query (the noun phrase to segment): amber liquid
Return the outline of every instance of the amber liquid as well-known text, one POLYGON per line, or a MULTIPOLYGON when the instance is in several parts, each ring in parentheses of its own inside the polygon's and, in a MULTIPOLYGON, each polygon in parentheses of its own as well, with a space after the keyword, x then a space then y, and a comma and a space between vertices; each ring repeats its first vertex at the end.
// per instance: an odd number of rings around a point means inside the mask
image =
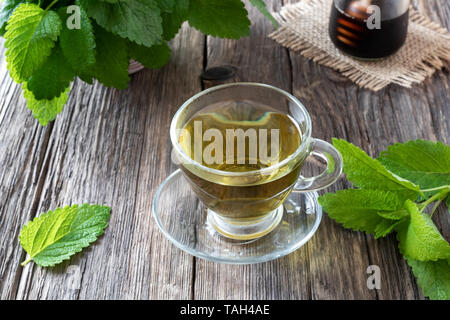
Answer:
MULTIPOLYGON (((268 155, 278 155, 268 162, 259 158, 259 153, 251 155, 249 146, 251 142, 249 137, 245 137, 245 163, 238 163, 238 139, 234 136, 234 163, 201 163, 210 168, 223 171, 222 175, 212 174, 195 171, 188 165, 182 165, 181 168, 195 192, 203 203, 209 208, 223 217, 231 219, 235 223, 243 223, 263 217, 281 205, 291 191, 299 176, 303 159, 297 157, 285 165, 266 174, 255 173, 248 177, 230 177, 227 172, 252 172, 275 165, 292 155, 299 147, 302 141, 301 132, 295 121, 288 116, 269 107, 248 102, 229 102, 210 106, 198 112, 185 125, 179 137, 179 143, 185 154, 194 155, 194 148, 195 122, 201 121, 203 130, 214 128, 221 132, 223 137, 227 137, 226 129, 241 129, 245 131, 249 129, 268 129, 279 129, 279 142, 277 146, 277 150, 273 150, 270 133, 267 137, 268 155)), ((202 145, 204 150, 212 141, 204 141, 202 145)), ((223 146, 223 154, 226 155, 226 142, 223 146)), ((258 148, 260 142, 257 140, 258 148)))
POLYGON ((332 41, 339 49, 352 56, 365 59, 379 59, 390 55, 394 53, 402 46, 406 39, 408 26, 409 10, 399 16, 392 19, 381 20, 381 29, 368 29, 366 20, 358 19, 346 13, 346 8, 337 8, 333 3, 331 11, 331 15, 329 27, 329 33, 332 41))

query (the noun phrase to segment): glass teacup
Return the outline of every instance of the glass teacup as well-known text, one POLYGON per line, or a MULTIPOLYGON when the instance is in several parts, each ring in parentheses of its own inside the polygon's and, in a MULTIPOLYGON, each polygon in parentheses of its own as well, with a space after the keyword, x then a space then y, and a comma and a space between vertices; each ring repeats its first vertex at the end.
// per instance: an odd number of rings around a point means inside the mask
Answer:
POLYGON ((208 209, 208 222, 222 235, 231 239, 246 240, 262 237, 274 229, 280 222, 284 212, 283 203, 292 191, 305 192, 326 188, 335 182, 342 172, 342 159, 338 151, 330 144, 322 140, 311 138, 311 119, 305 108, 297 98, 282 90, 268 85, 253 83, 234 83, 214 87, 199 93, 185 102, 176 113, 171 123, 170 134, 174 150, 174 156, 192 189, 208 209), (324 159, 327 165, 327 169, 315 177, 305 178, 300 175, 304 162, 311 155, 324 159))

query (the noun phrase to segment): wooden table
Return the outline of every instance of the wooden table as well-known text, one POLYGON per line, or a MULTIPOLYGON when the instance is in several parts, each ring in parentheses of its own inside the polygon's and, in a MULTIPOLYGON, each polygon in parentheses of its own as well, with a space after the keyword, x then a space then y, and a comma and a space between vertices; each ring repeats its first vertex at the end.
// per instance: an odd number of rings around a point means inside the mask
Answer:
MULTIPOLYGON (((235 41, 207 37, 185 25, 172 44, 172 56, 169 64, 160 70, 145 70, 133 75, 128 89, 121 91, 106 88, 97 83, 91 86, 75 80, 68 104, 57 120, 46 127, 40 126, 26 106, 19 87, 9 77, 1 43, 0 83, 0 299, 292 299, 423 299, 410 269, 399 254, 394 236, 377 240, 363 233, 346 230, 325 215, 317 233, 304 247, 285 257, 268 263, 242 266, 216 264, 192 257, 173 246, 157 228, 151 215, 151 204, 156 188, 176 167, 170 160, 171 145, 168 134, 171 117, 185 100, 213 83, 202 83, 199 76, 205 68, 232 64, 238 68, 236 77, 229 81, 252 81, 270 84, 291 92, 307 106, 312 118, 314 136, 328 141, 333 137, 345 138, 375 156, 390 144, 420 138, 450 142, 449 70, 440 71, 422 84, 409 89, 393 85, 376 93, 358 87, 335 72, 303 58, 297 53, 291 52, 266 37, 273 27, 255 9, 251 9, 252 28, 251 37, 235 41), (87 202, 104 204, 113 207, 110 224, 105 234, 93 246, 55 268, 41 268, 32 263, 23 268, 20 263, 26 256, 17 239, 22 225, 41 213, 63 205, 87 202), (381 270, 381 290, 369 290, 366 284, 368 265, 378 265, 381 270)), ((420 2, 420 10, 450 29, 450 4, 448 0, 430 0, 420 2)), ((445 237, 450 238, 450 217, 442 206, 435 217, 438 227, 445 237)), ((350 187, 349 183, 342 179, 327 191, 350 187)), ((272 10, 279 10, 281 1, 271 0, 269 5, 272 10)))

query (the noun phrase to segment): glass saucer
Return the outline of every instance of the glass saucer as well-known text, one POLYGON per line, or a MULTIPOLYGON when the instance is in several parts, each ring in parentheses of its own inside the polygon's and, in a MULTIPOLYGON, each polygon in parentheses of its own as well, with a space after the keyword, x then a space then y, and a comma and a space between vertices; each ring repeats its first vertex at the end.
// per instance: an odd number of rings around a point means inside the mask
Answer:
POLYGON ((297 192, 292 192, 283 205, 284 209, 282 220, 275 229, 268 234, 260 238, 247 241, 229 239, 219 234, 209 223, 207 217, 207 208, 199 200, 191 189, 182 172, 178 169, 167 178, 158 189, 154 198, 152 211, 158 226, 163 233, 174 245, 190 254, 200 258, 220 263, 239 264, 248 264, 264 262, 279 258, 292 252, 304 245, 315 233, 320 223, 322 216, 322 207, 317 203, 318 194, 314 192, 301 193, 297 192))

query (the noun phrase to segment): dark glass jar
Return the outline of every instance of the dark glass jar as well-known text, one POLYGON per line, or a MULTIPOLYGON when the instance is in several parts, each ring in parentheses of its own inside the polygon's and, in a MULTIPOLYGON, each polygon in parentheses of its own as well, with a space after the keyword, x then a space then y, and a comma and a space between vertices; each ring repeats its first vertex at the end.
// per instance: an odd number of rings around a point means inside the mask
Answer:
POLYGON ((329 33, 332 41, 339 49, 348 54, 355 57, 365 59, 379 59, 390 55, 397 51, 404 43, 407 35, 410 0, 334 0, 332 6, 329 27, 329 33))

